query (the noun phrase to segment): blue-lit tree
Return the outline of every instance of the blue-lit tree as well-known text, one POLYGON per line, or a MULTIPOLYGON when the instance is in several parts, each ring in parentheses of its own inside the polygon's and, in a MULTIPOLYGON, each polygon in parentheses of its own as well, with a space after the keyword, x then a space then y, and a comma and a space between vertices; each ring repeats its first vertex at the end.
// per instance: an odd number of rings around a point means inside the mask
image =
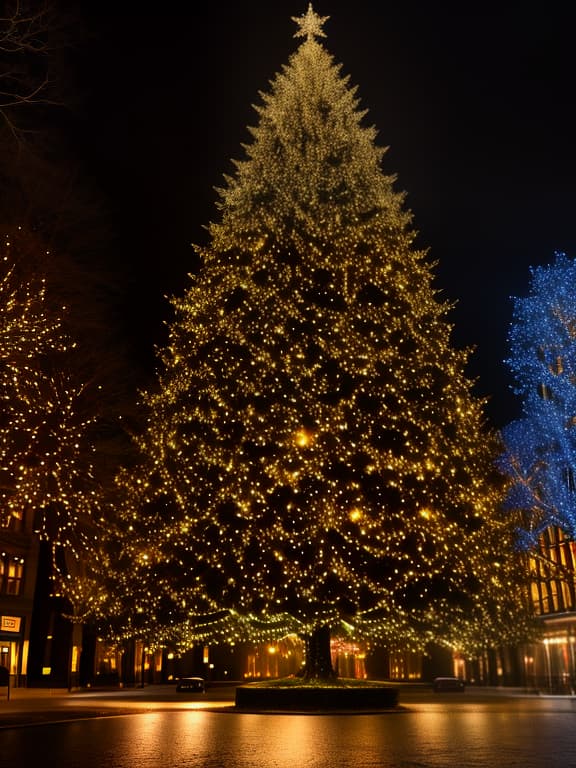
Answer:
POLYGON ((503 431, 505 450, 499 460, 499 467, 512 481, 506 501, 507 508, 522 511, 522 522, 519 528, 519 542, 522 548, 532 548, 543 531, 552 526, 560 528, 572 539, 576 534, 576 262, 561 253, 557 253, 552 264, 531 269, 531 283, 528 296, 514 300, 513 320, 509 334, 510 356, 507 363, 515 378, 514 390, 523 400, 523 417, 507 426, 503 431))

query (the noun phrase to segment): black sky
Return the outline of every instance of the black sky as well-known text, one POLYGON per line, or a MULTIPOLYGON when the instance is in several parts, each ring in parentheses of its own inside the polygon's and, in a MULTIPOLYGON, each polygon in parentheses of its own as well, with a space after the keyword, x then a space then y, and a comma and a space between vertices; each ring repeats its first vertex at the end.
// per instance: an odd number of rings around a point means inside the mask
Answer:
MULTIPOLYGON (((476 347, 468 368, 480 394, 489 397, 488 418, 498 428, 519 415, 519 403, 510 390, 511 380, 504 363, 513 297, 527 294, 530 267, 550 262, 557 249, 576 257, 574 183, 576 176, 576 134, 573 123, 574 33, 569 4, 460 4, 316 1, 315 11, 327 16, 325 45, 348 76, 379 135, 379 143, 388 147, 383 171, 397 175, 397 189, 405 191, 422 247, 429 247, 442 297, 457 303, 452 315, 455 345, 476 347)), ((86 4, 84 19, 90 38, 82 49, 76 74, 83 98, 79 133, 87 168, 100 187, 116 224, 118 254, 132 274, 126 286, 126 322, 139 353, 152 359, 154 346, 163 340, 162 322, 171 316, 166 295, 181 294, 194 263, 191 243, 205 240, 205 225, 216 216, 214 187, 220 185, 232 159, 242 157, 241 143, 248 139, 247 126, 256 123, 252 106, 298 44, 292 17, 306 12, 307 0, 261 2, 203 4, 190 11, 190 4, 86 4)))

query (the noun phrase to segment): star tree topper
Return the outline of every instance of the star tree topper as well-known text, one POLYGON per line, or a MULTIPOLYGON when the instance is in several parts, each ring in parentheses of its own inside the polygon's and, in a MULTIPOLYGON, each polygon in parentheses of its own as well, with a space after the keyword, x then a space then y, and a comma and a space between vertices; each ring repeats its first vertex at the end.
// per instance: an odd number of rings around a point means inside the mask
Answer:
POLYGON ((305 37, 309 40, 315 37, 326 37, 326 35, 322 29, 323 24, 330 18, 329 16, 321 17, 315 13, 312 7, 312 3, 309 3, 307 13, 299 17, 292 17, 292 20, 298 24, 300 28, 294 35, 294 37, 305 37))

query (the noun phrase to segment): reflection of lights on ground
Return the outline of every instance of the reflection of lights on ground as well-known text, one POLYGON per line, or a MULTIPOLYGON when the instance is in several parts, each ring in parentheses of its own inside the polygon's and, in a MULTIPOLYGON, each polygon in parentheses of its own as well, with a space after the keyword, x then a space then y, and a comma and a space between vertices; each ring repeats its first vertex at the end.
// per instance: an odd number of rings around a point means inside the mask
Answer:
MULTIPOLYGON (((84 691, 78 694, 72 693, 58 700, 58 706, 79 709, 85 708, 94 710, 96 706, 104 710, 119 710, 136 712, 147 711, 195 711, 231 709, 234 704, 230 687, 227 692, 211 691, 189 695, 175 693, 174 688, 166 685, 166 690, 151 694, 149 689, 127 689, 103 692, 99 691, 84 691)), ((46 703, 49 704, 50 697, 46 697, 46 703)))
MULTIPOLYGON (((137 711, 135 710, 150 711, 165 711, 169 710, 180 711, 200 711, 212 709, 216 709, 233 708, 233 703, 228 700, 202 700, 177 702, 171 701, 161 702, 157 701, 113 700, 107 699, 106 701, 98 704, 103 710, 108 709, 137 711)), ((80 701, 76 699, 67 700, 62 704, 65 706, 79 709, 83 707, 93 709, 95 705, 94 700, 88 700, 80 701)))

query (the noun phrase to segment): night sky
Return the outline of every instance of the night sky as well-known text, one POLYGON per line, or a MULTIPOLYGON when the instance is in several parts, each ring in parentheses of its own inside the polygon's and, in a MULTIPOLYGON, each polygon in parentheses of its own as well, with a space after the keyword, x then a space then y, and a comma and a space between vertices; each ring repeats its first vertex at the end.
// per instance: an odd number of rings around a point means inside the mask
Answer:
MULTIPOLYGON (((396 189, 405 191, 420 245, 429 249, 441 296, 457 305, 451 315, 454 345, 475 347, 468 374, 477 381, 476 392, 489 398, 487 417, 498 428, 519 415, 520 403, 510 390, 511 379, 505 364, 508 328, 512 318, 512 297, 527 294, 531 267, 550 262, 557 249, 576 257, 574 182, 576 175, 576 132, 573 125, 574 29, 568 4, 518 5, 463 4, 456 7, 430 3, 341 2, 317 0, 313 9, 327 16, 325 45, 358 90, 357 94, 387 151, 383 171, 397 175, 396 189)), ((298 45, 292 18, 306 12, 308 0, 269 2, 206 3, 188 11, 192 4, 87 3, 83 21, 89 34, 78 53, 77 81, 83 101, 77 136, 87 172, 98 185, 114 222, 118 255, 128 269, 124 318, 126 330, 142 360, 154 361, 154 347, 165 339, 163 322, 171 317, 167 295, 182 294, 194 262, 191 243, 205 242, 205 225, 216 216, 214 187, 220 186, 233 158, 241 158, 248 127, 257 121, 252 105, 298 45)))

